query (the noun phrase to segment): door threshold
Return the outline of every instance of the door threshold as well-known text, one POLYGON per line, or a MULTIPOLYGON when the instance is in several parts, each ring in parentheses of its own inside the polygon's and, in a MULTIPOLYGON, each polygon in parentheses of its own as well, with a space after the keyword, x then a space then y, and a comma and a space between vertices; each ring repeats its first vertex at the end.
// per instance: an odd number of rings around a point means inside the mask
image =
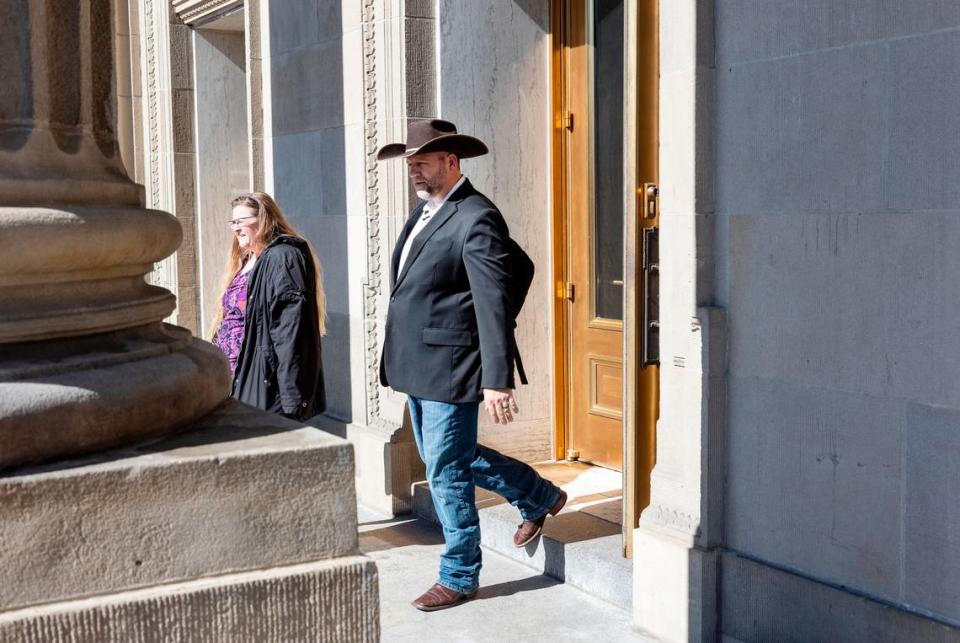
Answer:
POLYGON ((623 507, 622 488, 622 476, 620 472, 583 462, 553 461, 532 464, 533 468, 542 476, 562 488, 568 495, 566 511, 576 511, 591 515, 613 524, 619 528, 622 524, 623 507))

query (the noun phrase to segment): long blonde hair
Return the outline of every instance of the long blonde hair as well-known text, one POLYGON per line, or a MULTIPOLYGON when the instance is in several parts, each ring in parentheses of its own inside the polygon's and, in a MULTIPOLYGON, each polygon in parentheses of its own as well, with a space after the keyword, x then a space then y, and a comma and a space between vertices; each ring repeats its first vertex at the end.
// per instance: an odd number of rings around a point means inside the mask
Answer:
POLYGON ((258 226, 255 238, 248 249, 241 249, 235 235, 232 239, 231 249, 226 266, 224 284, 217 302, 216 313, 211 327, 215 337, 225 313, 223 309, 222 296, 253 253, 261 251, 278 236, 285 235, 293 236, 304 240, 310 252, 315 272, 317 317, 319 335, 326 336, 326 299, 323 282, 321 265, 311 245, 294 229, 272 197, 264 192, 243 193, 232 200, 231 207, 246 206, 256 211, 258 226))

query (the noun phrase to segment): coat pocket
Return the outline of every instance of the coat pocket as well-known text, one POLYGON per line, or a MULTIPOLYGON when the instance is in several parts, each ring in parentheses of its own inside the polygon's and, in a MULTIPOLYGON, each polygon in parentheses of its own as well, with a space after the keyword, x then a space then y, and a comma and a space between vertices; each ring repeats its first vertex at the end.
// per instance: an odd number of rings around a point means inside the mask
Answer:
POLYGON ((426 327, 422 329, 422 340, 424 344, 432 345, 451 346, 469 346, 473 343, 472 334, 469 330, 465 330, 442 328, 434 328, 426 327))

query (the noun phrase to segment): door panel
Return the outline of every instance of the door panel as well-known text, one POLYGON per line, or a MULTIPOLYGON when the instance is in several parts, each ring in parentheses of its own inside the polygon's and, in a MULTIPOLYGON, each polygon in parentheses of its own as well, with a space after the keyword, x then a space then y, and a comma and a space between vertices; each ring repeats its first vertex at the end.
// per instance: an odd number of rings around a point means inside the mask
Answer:
POLYGON ((568 288, 570 405, 567 437, 567 453, 574 457, 620 471, 622 467, 623 422, 623 105, 623 0, 570 0, 568 25, 573 41, 583 44, 568 49, 566 95, 569 115, 566 121, 566 174, 568 238, 568 276, 573 288, 568 288))

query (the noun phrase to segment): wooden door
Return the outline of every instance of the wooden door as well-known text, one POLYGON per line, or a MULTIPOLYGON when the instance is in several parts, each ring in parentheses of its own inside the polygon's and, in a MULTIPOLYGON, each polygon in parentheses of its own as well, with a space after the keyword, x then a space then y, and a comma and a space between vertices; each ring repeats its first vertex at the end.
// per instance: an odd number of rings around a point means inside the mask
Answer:
POLYGON ((624 136, 623 124, 624 56, 624 0, 566 0, 566 35, 564 84, 563 143, 565 151, 563 178, 564 206, 567 232, 565 249, 567 282, 564 286, 567 326, 566 367, 569 385, 569 400, 566 428, 566 456, 621 471, 623 464, 623 312, 624 136))

